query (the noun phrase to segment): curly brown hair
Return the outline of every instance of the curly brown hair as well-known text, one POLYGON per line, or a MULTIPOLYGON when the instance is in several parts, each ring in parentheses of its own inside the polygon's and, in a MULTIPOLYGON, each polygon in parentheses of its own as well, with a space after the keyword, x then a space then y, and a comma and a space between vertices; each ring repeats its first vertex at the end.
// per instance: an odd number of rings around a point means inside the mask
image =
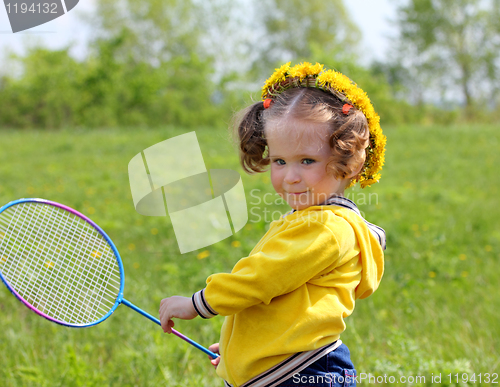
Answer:
POLYGON ((335 178, 342 179, 351 175, 364 163, 366 156, 365 151, 368 145, 369 137, 368 123, 364 114, 353 106, 346 115, 342 111, 344 104, 338 97, 319 89, 303 87, 288 89, 273 98, 273 102, 269 108, 265 110, 263 102, 256 102, 241 112, 237 119, 234 127, 239 141, 240 162, 244 170, 249 173, 262 172, 266 171, 270 161, 267 155, 268 151, 265 133, 266 123, 278 121, 287 118, 299 119, 310 122, 326 124, 330 134, 329 143, 332 153, 332 160, 328 165, 335 178))

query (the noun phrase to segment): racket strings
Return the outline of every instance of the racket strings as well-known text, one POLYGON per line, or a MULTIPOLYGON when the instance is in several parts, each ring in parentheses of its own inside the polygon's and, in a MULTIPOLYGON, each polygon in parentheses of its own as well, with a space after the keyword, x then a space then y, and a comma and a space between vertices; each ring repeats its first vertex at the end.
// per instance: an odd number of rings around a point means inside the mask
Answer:
POLYGON ((120 288, 121 279, 120 272, 114 253, 105 238, 86 221, 68 211, 52 206, 39 203, 23 203, 10 207, 0 215, 0 271, 11 286, 21 297, 41 312, 59 321, 76 324, 85 324, 96 321, 106 315, 114 304, 120 288))
MULTIPOLYGON (((81 263, 77 266, 69 266, 68 263, 63 260, 61 263, 66 266, 65 269, 69 270, 69 280, 74 279, 77 283, 77 288, 82 289, 86 281, 85 280, 88 280, 88 275, 80 277, 77 277, 77 274, 81 268, 81 263), (85 278, 82 282, 82 278, 85 278)), ((58 228, 63 225, 65 229, 69 229, 75 231, 73 224, 77 218, 72 218, 73 221, 70 225, 66 222, 61 222, 58 224, 58 228)), ((59 287, 57 289, 58 293, 59 292, 68 290, 70 282, 62 280, 60 285, 64 285, 64 290, 59 287)), ((50 270, 46 270, 43 277, 42 282, 49 282, 53 284, 55 283, 51 281, 45 281, 45 276, 48 272, 52 275, 48 278, 50 280, 53 275, 54 271, 50 270)), ((83 305, 86 305, 92 301, 86 298, 89 297, 85 297, 82 301, 83 305)), ((65 320, 71 320, 67 314, 68 313, 64 313, 58 317, 64 317, 65 320)), ((60 301, 57 305, 55 302, 52 306, 55 312, 60 305, 60 301)), ((51 289, 45 288, 49 294, 53 290, 54 286, 52 286, 51 289)), ((77 309, 74 311, 79 311, 81 315, 81 313, 85 311, 85 309, 77 309)), ((50 261, 45 265, 49 267, 54 263, 50 261)), ((46 291, 44 291, 40 297, 44 299, 46 291)), ((64 215, 69 218, 69 212, 64 215)), ((56 235, 60 231, 56 229, 56 235)), ((78 254, 81 255, 81 250, 78 254)), ((60 272, 60 265, 58 272, 60 272)), ((60 312, 64 312, 63 310, 60 312)), ((77 317, 81 317, 80 315, 77 317)))
MULTIPOLYGON (((85 284, 90 282, 91 286, 93 281, 89 280, 88 272, 83 276, 78 277, 77 275, 81 268, 82 261, 79 261, 78 266, 69 266, 68 263, 63 261, 63 263, 66 263, 66 269, 70 270, 69 276, 70 280, 72 279, 77 282, 76 287, 80 289, 84 288, 85 284)), ((88 297, 88 292, 84 297, 83 301, 83 305, 89 305, 87 304, 96 305, 88 297)), ((68 285, 72 282, 66 281, 62 281, 65 287, 66 288, 62 290, 68 290, 68 285)), ((70 228, 68 229, 74 230, 74 226, 73 228, 72 225, 65 225, 65 228, 70 228)), ((80 248, 77 255, 83 255, 80 248)), ((81 312, 86 310, 82 308, 80 311, 81 312)), ((63 316, 67 319, 67 314, 63 316)), ((95 245, 91 247, 91 248, 95 248, 95 245)), ((57 290, 59 291, 62 289, 58 288, 57 290)), ((52 271, 46 271, 47 273, 52 271)), ((69 218, 69 213, 67 215, 69 218)), ((89 267, 89 272, 91 269, 89 267)), ((75 221, 75 219, 72 220, 75 221)))
MULTIPOLYGON (((71 270, 73 271, 69 273, 69 277, 71 280, 73 276, 72 275, 75 270, 71 270)), ((52 264, 53 266, 53 262, 49 261, 47 262, 51 265, 49 266, 46 262, 46 264, 50 269, 52 264)), ((52 271, 46 271, 43 273, 47 274, 48 273, 52 273, 52 271)), ((85 281, 81 281, 82 276, 78 282, 80 284, 85 281)), ((68 225, 65 226, 65 227, 73 229, 74 232, 74 227, 68 227, 68 225)), ((77 267, 76 270, 81 269, 81 264, 80 267, 77 267)), ((43 279, 47 279, 46 274, 43 278, 43 279)), ((67 290, 67 282, 64 284, 66 285, 65 287, 67 290)), ((86 303, 86 301, 90 301, 83 299, 84 303, 86 303)), ((42 300, 44 294, 42 292, 42 300)), ((66 215, 67 217, 69 213, 66 213, 66 215)), ((59 223, 60 226, 63 223, 59 223)), ((76 218, 74 219, 80 219, 78 218, 74 217, 76 218)), ((66 281, 62 281, 63 283, 66 281)), ((81 255, 81 250, 80 253, 81 255)), ((89 227, 88 225, 87 227, 89 227)), ((76 278, 78 278, 77 276, 76 278)), ((45 291, 44 293, 46 293, 45 291)), ((36 237, 36 234, 35 235, 36 237)), ((109 270, 108 271, 109 273, 109 270)))
MULTIPOLYGON (((38 300, 33 300, 33 292, 23 292, 20 286, 22 284, 12 281, 14 286, 23 293, 23 296, 31 303, 36 307, 40 309, 45 309, 40 307, 40 305, 36 301, 38 300)), ((31 275, 20 277, 26 281, 23 281, 24 289, 35 289, 31 282, 34 277, 31 275)), ((43 302, 45 304, 43 295, 47 289, 39 286, 35 288, 43 290, 39 297, 39 303, 43 302)), ((35 240, 39 241, 39 233, 32 234, 28 235, 35 238, 35 240)), ((53 261, 48 261, 44 264, 49 268, 53 265, 53 261)), ((26 274, 24 271, 26 262, 25 260, 21 268, 21 273, 26 274)), ((25 232, 20 242, 25 242, 27 235, 25 232)), ((32 268, 30 264, 26 269, 26 272, 30 273, 32 268)), ((35 244, 31 244, 31 249, 27 252, 32 254, 32 250, 35 244)), ((45 274, 42 278, 42 283, 47 279, 45 274)), ((50 271, 45 271, 44 274, 48 273, 50 271)), ((16 252, 19 253, 19 248, 16 252)), ((22 225, 26 227, 26 224, 22 225)))
MULTIPOLYGON (((19 269, 21 274, 31 274, 17 277, 12 276, 12 285, 19 290, 23 290, 23 295, 26 300, 32 303, 33 306, 38 307, 40 302, 45 299, 43 295, 46 288, 36 288, 32 282, 38 280, 37 276, 33 275, 36 261, 30 261, 24 260, 21 267, 17 266, 16 269, 19 269), (42 290, 42 294, 39 294, 37 298, 34 293, 35 288, 42 290)), ((41 254, 46 254, 46 251, 40 250, 41 240, 44 236, 44 230, 31 228, 29 223, 24 222, 24 223, 20 225, 22 231, 31 231, 29 235, 27 232, 21 232, 20 235, 22 235, 21 243, 29 246, 29 250, 21 253, 23 256, 36 253, 41 254), (38 246, 34 243, 28 244, 30 240, 38 242, 38 246)), ((40 282, 47 283, 45 274, 49 271, 44 271, 40 282)), ((20 244, 15 252, 19 254, 20 244)), ((31 220, 36 222, 39 218, 38 217, 31 220)), ((49 268, 49 261, 47 261, 45 265, 49 268)), ((23 219, 28 220, 28 217, 23 219)), ((10 274, 10 270, 7 274, 10 274)))

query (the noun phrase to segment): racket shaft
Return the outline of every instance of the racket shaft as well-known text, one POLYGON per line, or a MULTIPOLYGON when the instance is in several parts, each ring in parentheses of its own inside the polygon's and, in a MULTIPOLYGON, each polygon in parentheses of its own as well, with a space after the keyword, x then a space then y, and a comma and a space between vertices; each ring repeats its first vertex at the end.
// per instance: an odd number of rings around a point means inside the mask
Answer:
MULTIPOLYGON (((198 343, 172 328, 172 333, 189 343, 198 349, 202 351, 214 359, 220 356, 202 346, 198 343)), ((161 326, 160 320, 147 313, 125 299, 122 299, 122 303, 152 321, 161 326)))

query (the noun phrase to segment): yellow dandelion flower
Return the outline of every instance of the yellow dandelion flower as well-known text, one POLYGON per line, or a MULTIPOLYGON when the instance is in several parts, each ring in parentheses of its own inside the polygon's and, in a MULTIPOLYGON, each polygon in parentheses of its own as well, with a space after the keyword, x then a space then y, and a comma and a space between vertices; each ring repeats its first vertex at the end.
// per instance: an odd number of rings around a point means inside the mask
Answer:
POLYGON ((141 265, 137 262, 136 261, 133 265, 133 266, 134 269, 138 269, 140 266, 141 265))
POLYGON ((231 244, 232 246, 236 248, 241 246, 241 242, 239 241, 233 241, 231 244))
POLYGON ((487 252, 491 252, 492 250, 492 246, 491 245, 487 245, 486 244, 485 249, 487 252))
POLYGON ((266 82, 263 88, 262 89, 262 99, 264 100, 269 92, 269 88, 270 88, 277 83, 284 81, 288 72, 290 68, 290 63, 292 62, 288 62, 280 67, 280 68, 275 69, 275 71, 272 75, 266 82))
POLYGON ((466 277, 467 277, 469 273, 467 271, 463 271, 461 274, 461 276, 465 278, 466 277))
POLYGON ((208 250, 204 250, 206 251, 200 252, 197 256, 197 258, 200 260, 206 258, 210 255, 210 252, 208 250))
POLYGON ((156 228, 152 228, 151 230, 151 234, 153 235, 157 235, 158 233, 158 229, 156 228))
POLYGON ((429 272, 429 277, 431 278, 435 278, 436 277, 436 273, 434 271, 430 271, 432 272, 429 272))
POLYGON ((50 261, 48 261, 45 263, 45 267, 49 269, 51 269, 55 266, 54 262, 50 261))
POLYGON ((102 255, 102 253, 98 251, 93 251, 91 254, 92 257, 97 258, 101 257, 102 255))
POLYGON ((467 259, 467 256, 464 254, 460 254, 459 257, 459 259, 463 261, 467 259))
POLYGON ((323 69, 323 65, 318 63, 314 65, 307 62, 306 62, 296 65, 290 69, 290 77, 294 78, 298 77, 300 81, 301 81, 308 76, 315 76, 321 73, 323 69))
POLYGON ((131 251, 135 250, 136 247, 134 243, 130 243, 128 246, 128 249, 131 251))
POLYGON ((3 256, 2 256, 0 260, 0 264, 5 264, 3 263, 7 262, 7 257, 3 256))

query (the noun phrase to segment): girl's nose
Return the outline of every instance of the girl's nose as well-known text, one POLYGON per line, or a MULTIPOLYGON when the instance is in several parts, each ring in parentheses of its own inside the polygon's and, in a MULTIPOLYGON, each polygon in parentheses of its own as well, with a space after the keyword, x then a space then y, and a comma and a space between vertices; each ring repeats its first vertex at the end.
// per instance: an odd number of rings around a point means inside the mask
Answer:
POLYGON ((291 167, 287 169, 284 179, 284 182, 288 184, 292 184, 299 183, 301 180, 300 174, 298 172, 295 168, 291 167))

